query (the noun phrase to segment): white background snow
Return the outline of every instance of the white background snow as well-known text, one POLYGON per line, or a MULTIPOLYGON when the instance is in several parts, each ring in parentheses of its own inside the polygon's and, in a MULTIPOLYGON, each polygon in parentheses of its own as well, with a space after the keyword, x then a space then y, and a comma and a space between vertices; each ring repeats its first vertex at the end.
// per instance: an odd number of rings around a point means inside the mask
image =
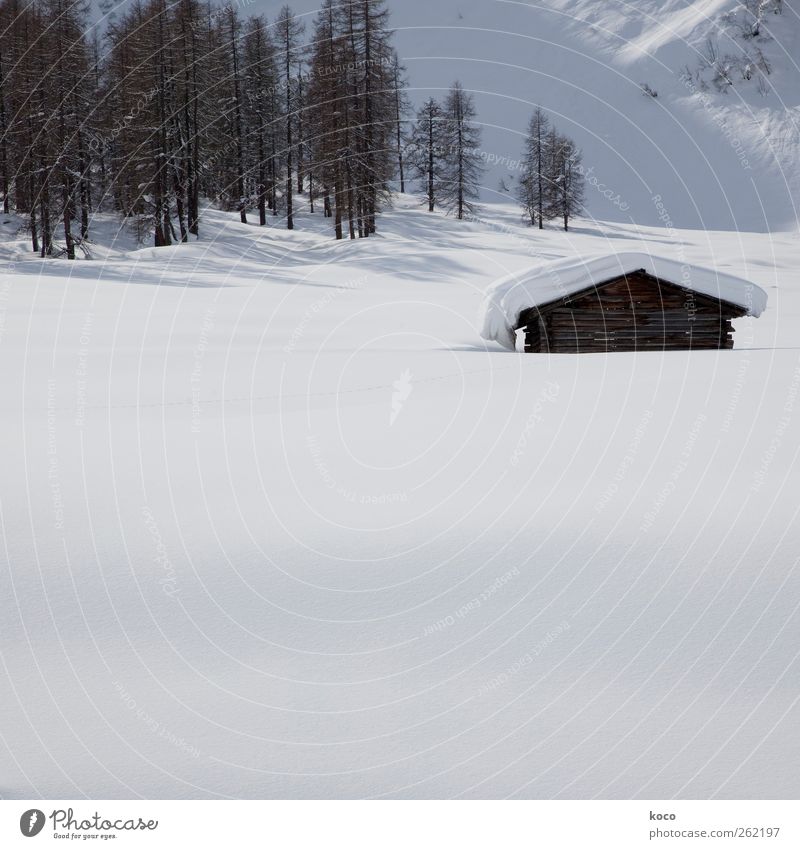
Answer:
MULTIPOLYGON (((424 91, 458 76, 480 96, 488 150, 515 157, 530 105, 541 97, 631 206, 626 215, 589 191, 591 214, 570 233, 524 229, 514 206, 491 201, 497 168, 488 179, 480 220, 465 223, 424 213, 413 198, 398 199, 376 239, 338 244, 305 212, 295 232, 242 226, 232 215, 207 212, 201 242, 157 250, 112 240, 113 221, 100 221, 94 262, 39 261, 4 223, 0 288, 0 561, 0 688, 0 795, 7 797, 331 797, 794 798, 800 766, 798 728, 800 359, 800 242, 793 224, 792 183, 763 152, 769 142, 750 133, 759 179, 751 181, 704 112, 678 96, 671 56, 700 22, 700 4, 638 2, 635 7, 593 2, 528 4, 394 4, 412 84, 424 91), (524 357, 480 340, 478 308, 490 283, 537 261, 640 249, 751 279, 770 296, 763 316, 738 320, 735 351, 524 357), (625 83, 622 66, 646 60, 659 101, 639 94, 640 69, 625 83), (663 196, 673 226, 659 227, 652 194, 663 196), (641 46, 663 53, 665 68, 635 53, 641 46), (515 67, 523 53, 539 70, 515 67)), ((730 96, 729 119, 745 125, 751 108, 730 96)), ((797 68, 782 69, 785 91, 799 91, 797 68)))

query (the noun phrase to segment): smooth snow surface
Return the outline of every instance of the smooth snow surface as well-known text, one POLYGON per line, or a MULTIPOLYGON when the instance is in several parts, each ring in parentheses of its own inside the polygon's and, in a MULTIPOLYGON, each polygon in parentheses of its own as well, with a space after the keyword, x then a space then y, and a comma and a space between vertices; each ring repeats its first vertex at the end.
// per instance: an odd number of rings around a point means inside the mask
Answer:
POLYGON ((520 273, 514 273, 494 283, 488 290, 483 309, 481 337, 489 341, 496 341, 513 351, 520 312, 533 307, 543 306, 551 302, 620 276, 642 270, 655 277, 745 308, 748 315, 759 317, 766 307, 768 294, 757 286, 740 278, 670 259, 644 253, 626 252, 595 257, 578 258, 574 257, 536 265, 520 273))
POLYGON ((479 221, 459 222, 421 211, 416 200, 400 199, 374 239, 336 244, 319 217, 300 213, 294 232, 240 225, 235 214, 206 213, 199 243, 135 251, 126 236, 110 246, 111 222, 96 222, 95 262, 38 261, 4 223, 0 251, 0 599, 0 795, 13 798, 332 797, 796 798, 800 789, 800 569, 800 397, 800 242, 795 234, 705 233, 576 221, 575 233, 523 228, 516 208, 486 205, 479 221), (489 284, 533 262, 633 251, 678 258, 753 281, 770 294, 762 317, 737 319, 736 350, 571 356, 516 356, 480 339, 473 323, 489 284))

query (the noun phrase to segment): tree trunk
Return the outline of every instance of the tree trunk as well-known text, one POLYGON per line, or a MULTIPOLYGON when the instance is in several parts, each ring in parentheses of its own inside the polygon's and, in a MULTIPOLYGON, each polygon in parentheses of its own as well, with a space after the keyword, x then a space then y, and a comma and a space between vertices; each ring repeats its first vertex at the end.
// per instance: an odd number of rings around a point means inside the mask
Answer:
POLYGON ((288 34, 285 47, 286 47, 286 132, 287 145, 286 200, 287 230, 294 230, 293 207, 293 152, 291 82, 291 54, 288 34))
POLYGON ((463 172, 464 158, 461 119, 459 115, 458 132, 458 219, 463 221, 464 209, 464 176, 463 172))
POLYGON ((434 178, 435 174, 434 145, 434 120, 432 114, 429 118, 428 158, 428 204, 429 212, 433 212, 435 207, 435 189, 434 178))
POLYGON ((9 196, 10 183, 8 171, 7 142, 7 129, 5 105, 5 77, 2 52, 0 55, 0 173, 0 189, 3 195, 3 210, 4 214, 10 213, 9 196))
POLYGON ((304 189, 304 169, 303 146, 303 134, 304 130, 302 114, 303 106, 302 67, 298 73, 298 98, 296 114, 297 114, 297 128, 298 132, 297 139, 297 167, 296 171, 297 181, 297 190, 298 194, 302 194, 304 189))
POLYGON ((401 119, 401 113, 400 106, 401 102, 398 70, 395 64, 394 73, 395 95, 396 129, 396 138, 399 170, 400 192, 405 194, 404 166, 402 146, 401 119))
POLYGON ((270 161, 270 208, 274 216, 278 215, 277 189, 278 173, 277 164, 277 156, 275 132, 273 131, 271 138, 271 145, 272 151, 270 161))
POLYGON ((238 54, 238 47, 236 42, 235 19, 235 11, 229 7, 230 42, 233 65, 234 102, 234 112, 237 164, 236 181, 237 203, 240 215, 240 220, 242 224, 247 224, 247 216, 244 180, 242 127, 238 54))
POLYGON ((543 223, 544 219, 543 212, 543 197, 544 189, 543 172, 544 168, 543 157, 543 146, 541 134, 541 125, 537 130, 537 169, 538 191, 538 226, 540 230, 544 230, 543 223))
POLYGON ((266 225, 266 203, 267 205, 266 166, 265 151, 263 129, 260 129, 258 141, 259 159, 259 174, 258 197, 259 223, 261 227, 266 225))
POLYGON ((32 251, 35 253, 39 253, 40 249, 38 230, 35 204, 31 206, 30 215, 30 222, 32 246, 32 251))
POLYGON ((336 240, 342 240, 343 236, 342 221, 343 195, 341 183, 341 173, 339 164, 337 163, 334 189, 335 195, 335 218, 334 222, 335 236, 336 240))
POLYGON ((41 192, 40 212, 41 218, 41 257, 45 257, 51 255, 52 251, 52 238, 49 209, 49 192, 47 188, 48 177, 45 175, 41 192))
POLYGON ((72 218, 71 211, 71 197, 69 180, 65 180, 63 184, 62 199, 63 197, 63 222, 67 259, 71 260, 75 260, 75 250, 74 243, 71 232, 71 224, 72 218))
POLYGON ((365 196, 364 213, 365 217, 364 221, 365 237, 376 232, 376 202, 377 196, 374 130, 373 120, 374 116, 374 109, 371 78, 372 72, 372 18, 370 12, 370 0, 363 0, 364 32, 364 58, 365 70, 364 105, 364 115, 366 131, 365 152, 365 171, 364 192, 365 196))
POLYGON ((177 166, 174 166, 172 170, 173 174, 173 182, 176 204, 176 211, 180 233, 180 241, 184 243, 188 242, 188 231, 186 225, 186 220, 183 196, 183 190, 179 176, 177 166))

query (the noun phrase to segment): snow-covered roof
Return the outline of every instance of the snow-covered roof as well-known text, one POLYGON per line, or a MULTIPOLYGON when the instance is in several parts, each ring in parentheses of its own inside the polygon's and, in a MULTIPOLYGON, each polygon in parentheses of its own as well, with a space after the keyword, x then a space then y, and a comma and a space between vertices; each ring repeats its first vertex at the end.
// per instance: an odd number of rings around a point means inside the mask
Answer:
POLYGON ((516 272, 495 282, 486 292, 483 308, 482 338, 499 343, 510 350, 515 349, 515 331, 518 326, 520 314, 527 309, 545 305, 582 290, 640 270, 660 279, 741 307, 750 315, 759 316, 766 308, 767 294, 755 284, 727 274, 644 253, 630 252, 582 258, 570 258, 539 264, 520 272, 516 272))

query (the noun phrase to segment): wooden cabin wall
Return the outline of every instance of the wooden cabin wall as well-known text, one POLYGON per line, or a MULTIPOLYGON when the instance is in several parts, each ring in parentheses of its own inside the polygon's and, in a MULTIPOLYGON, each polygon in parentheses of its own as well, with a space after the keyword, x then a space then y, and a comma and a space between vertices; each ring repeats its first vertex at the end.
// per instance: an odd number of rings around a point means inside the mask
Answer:
POLYGON ((733 348, 731 319, 743 315, 745 310, 638 272, 624 277, 617 278, 593 289, 578 293, 538 310, 532 308, 521 315, 521 323, 525 330, 525 351, 532 352, 569 353, 650 350, 691 350, 733 348))

